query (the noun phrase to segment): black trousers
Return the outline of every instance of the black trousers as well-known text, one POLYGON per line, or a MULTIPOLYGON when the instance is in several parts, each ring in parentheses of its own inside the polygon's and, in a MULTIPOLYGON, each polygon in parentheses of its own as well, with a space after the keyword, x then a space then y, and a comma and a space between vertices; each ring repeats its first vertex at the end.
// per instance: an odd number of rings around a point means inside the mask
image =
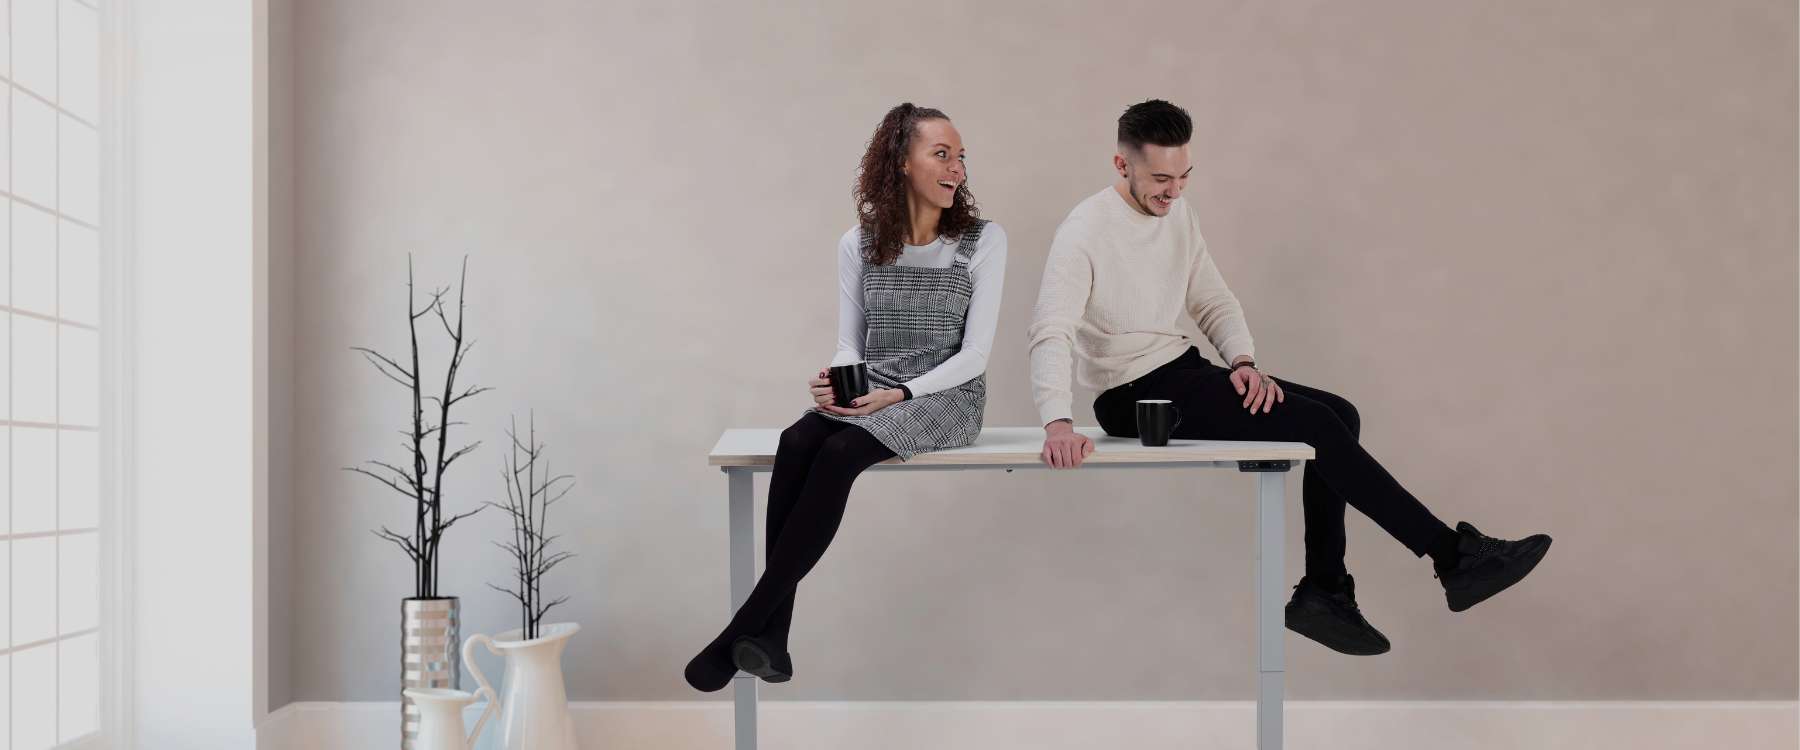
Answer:
POLYGON ((1359 443, 1360 417, 1352 403, 1335 394, 1275 377, 1287 396, 1270 411, 1251 414, 1229 378, 1229 369, 1216 366, 1194 348, 1137 380, 1103 392, 1093 406, 1101 428, 1110 436, 1137 437, 1135 402, 1140 399, 1166 399, 1172 401, 1182 415, 1173 437, 1195 439, 1308 442, 1315 450, 1316 458, 1303 466, 1303 505, 1307 575, 1326 576, 1344 573, 1346 505, 1358 509, 1419 557, 1426 555, 1430 543, 1449 528, 1394 479, 1359 443))

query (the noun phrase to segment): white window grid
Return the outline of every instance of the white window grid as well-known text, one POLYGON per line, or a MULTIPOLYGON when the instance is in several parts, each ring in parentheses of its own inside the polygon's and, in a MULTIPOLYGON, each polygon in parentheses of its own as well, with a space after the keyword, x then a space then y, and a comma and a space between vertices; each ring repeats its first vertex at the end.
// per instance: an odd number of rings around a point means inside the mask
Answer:
MULTIPOLYGON (((38 746, 90 745, 99 731, 100 685, 97 673, 88 678, 89 693, 75 698, 86 702, 85 720, 78 730, 65 727, 64 648, 76 639, 88 637, 89 653, 98 655, 98 625, 64 631, 63 551, 68 540, 99 537, 99 525, 63 526, 63 451, 66 434, 96 434, 101 430, 96 412, 93 425, 68 422, 64 410, 63 342, 67 331, 87 331, 97 339, 101 329, 93 323, 64 317, 62 281, 65 223, 99 234, 96 213, 91 220, 66 214, 61 208, 17 193, 14 117, 21 96, 51 110, 55 121, 52 203, 62 204, 64 170, 62 163, 64 128, 74 128, 97 145, 100 131, 94 117, 75 113, 62 103, 62 13, 92 11, 97 30, 99 8, 94 0, 0 0, 7 38, 7 64, 0 76, 0 93, 8 97, 5 118, 7 179, 0 192, 7 214, 5 253, 7 289, 0 310, 6 326, 6 411, 0 423, 6 437, 0 448, 4 450, 6 525, 0 528, 0 544, 5 546, 6 572, 0 581, 6 593, 6 639, 0 641, 0 658, 5 688, 0 717, 0 750, 34 750, 38 746), (14 330, 20 318, 49 323, 53 334, 54 381, 50 421, 20 419, 15 399, 17 364, 14 330), (51 470, 53 520, 49 529, 20 532, 15 522, 16 435, 20 430, 49 431, 53 458, 51 470), (13 271, 20 206, 49 216, 52 228, 52 311, 23 308, 17 304, 18 280, 13 271), (49 594, 53 625, 50 636, 21 643, 15 626, 20 614, 13 597, 23 576, 44 575, 42 570, 21 571, 17 565, 17 542, 43 539, 52 540, 49 594), (56 73, 51 92, 39 92, 17 80, 15 4, 22 2, 49 3, 55 15, 51 42, 56 73), (22 691, 46 690, 53 713, 49 736, 21 736, 17 719, 22 691), (17 683, 13 657, 46 648, 55 661, 50 672, 57 686, 25 685, 17 683)), ((86 568, 96 579, 101 569, 96 558, 86 568)), ((95 579, 87 590, 97 597, 101 587, 95 579)), ((98 287, 98 263, 89 282, 98 287)), ((97 387, 97 371, 84 385, 97 387)), ((90 658, 89 666, 98 668, 97 658, 90 658)), ((98 555, 98 543, 88 547, 98 555)))

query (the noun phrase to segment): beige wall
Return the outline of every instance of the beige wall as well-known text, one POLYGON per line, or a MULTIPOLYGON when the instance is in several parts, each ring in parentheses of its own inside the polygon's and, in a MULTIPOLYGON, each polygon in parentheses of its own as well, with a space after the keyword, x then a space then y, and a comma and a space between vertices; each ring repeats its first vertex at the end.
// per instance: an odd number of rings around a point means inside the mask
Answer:
MULTIPOLYGON (((295 250, 293 495, 289 594, 291 699, 392 699, 405 560, 366 530, 407 520, 402 502, 338 468, 368 457, 397 458, 401 395, 347 347, 402 347, 405 253, 414 252, 423 286, 451 283, 460 256, 471 257, 472 381, 498 387, 463 414, 486 444, 456 477, 452 506, 495 498, 505 415, 535 409, 557 465, 581 480, 558 526, 581 556, 549 580, 584 628, 565 660, 575 699, 691 699, 679 668, 726 619, 724 480, 702 457, 724 427, 786 425, 806 403, 798 382, 833 350, 833 241, 851 222, 847 190, 861 146, 885 108, 906 99, 947 110, 969 144, 973 190, 1014 243, 990 379, 989 425, 1031 424, 1024 333, 1051 232, 1073 203, 1107 184, 1113 119, 1127 103, 1159 95, 1194 114, 1196 175, 1188 193, 1272 372, 1345 395, 1362 410, 1366 446, 1446 521, 1469 520, 1502 537, 1549 531, 1559 545, 1527 584, 1464 615, 1448 613, 1427 565, 1352 510, 1349 559, 1366 613, 1396 644, 1380 659, 1352 659, 1290 637, 1290 698, 1793 699, 1796 695, 1796 92, 1794 7, 1775 2, 1227 3, 902 3, 853 10, 838 4, 320 2, 293 9, 295 250)), ((801 590, 794 633, 797 680, 763 692, 777 699, 1246 699, 1251 693, 1251 480, 1235 473, 869 475, 860 482, 836 545, 801 590)), ((458 525, 446 547, 445 589, 464 596, 467 633, 510 627, 511 608, 483 583, 507 580, 500 514, 458 525)), ((1301 570, 1299 481, 1291 482, 1290 578, 1301 570)))

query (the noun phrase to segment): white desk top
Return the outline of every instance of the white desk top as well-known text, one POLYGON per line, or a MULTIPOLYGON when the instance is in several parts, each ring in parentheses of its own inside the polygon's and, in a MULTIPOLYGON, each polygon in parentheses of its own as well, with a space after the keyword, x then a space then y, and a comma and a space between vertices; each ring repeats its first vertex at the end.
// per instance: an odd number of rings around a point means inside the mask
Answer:
MULTIPOLYGON (((1219 461, 1270 460, 1306 460, 1314 458, 1314 449, 1306 443, 1291 442, 1216 441, 1171 439, 1166 447, 1144 447, 1137 439, 1108 437, 1099 428, 1087 427, 1077 429, 1095 441, 1095 450, 1083 464, 1170 464, 1219 461)), ((996 427, 983 429, 980 439, 970 446, 920 454, 905 465, 1013 466, 1039 464, 1045 434, 1041 427, 996 427)), ((709 465, 722 467, 772 467, 781 430, 777 429, 728 429, 722 435, 709 454, 709 465)), ((901 464, 897 458, 882 463, 901 464)))

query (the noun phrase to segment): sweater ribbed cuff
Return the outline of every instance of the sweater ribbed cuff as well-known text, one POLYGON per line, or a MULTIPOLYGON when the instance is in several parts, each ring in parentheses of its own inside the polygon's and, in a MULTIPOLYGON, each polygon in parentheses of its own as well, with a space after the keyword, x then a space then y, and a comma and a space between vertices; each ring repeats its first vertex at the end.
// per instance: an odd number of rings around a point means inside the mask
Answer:
POLYGON ((1225 346, 1221 348, 1220 354, 1224 358, 1226 367, 1231 367, 1234 360, 1241 356, 1247 356, 1255 360, 1254 350, 1237 342, 1227 342, 1225 346))
POLYGON ((1045 426, 1059 419, 1072 419, 1072 411, 1070 406, 1066 404, 1050 404, 1040 408, 1040 426, 1045 426))

